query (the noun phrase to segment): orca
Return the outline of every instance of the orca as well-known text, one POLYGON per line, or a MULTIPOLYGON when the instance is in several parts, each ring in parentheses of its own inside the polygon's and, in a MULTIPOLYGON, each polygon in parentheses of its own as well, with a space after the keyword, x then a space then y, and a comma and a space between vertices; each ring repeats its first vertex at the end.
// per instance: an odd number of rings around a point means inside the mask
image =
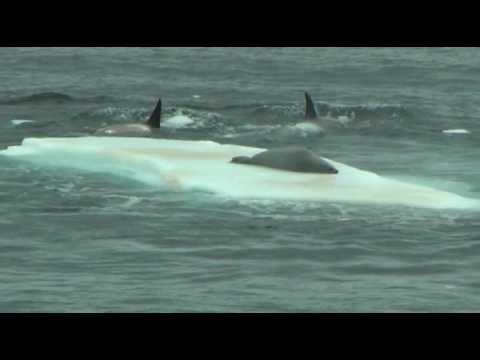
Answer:
POLYGON ((162 107, 162 103, 161 98, 157 101, 155 108, 149 118, 145 123, 141 124, 132 123, 117 125, 113 125, 97 129, 94 133, 95 136, 106 136, 129 137, 146 137, 151 136, 154 132, 160 128, 161 117, 162 107))

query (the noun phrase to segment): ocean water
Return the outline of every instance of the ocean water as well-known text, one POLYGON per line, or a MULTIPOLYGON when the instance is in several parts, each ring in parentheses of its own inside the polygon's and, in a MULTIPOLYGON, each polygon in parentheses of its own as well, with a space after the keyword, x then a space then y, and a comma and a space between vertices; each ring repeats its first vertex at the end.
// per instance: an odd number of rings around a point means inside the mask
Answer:
MULTIPOLYGON (((219 197, 207 192, 165 188, 106 171, 90 171, 0 156, 0 312, 476 312, 480 310, 480 211, 460 209, 434 209, 409 206, 356 203, 219 197)), ((0 48, 0 149, 19 144, 26 138, 90 136, 97 127, 145 120, 159 97, 163 100, 165 125, 155 137, 182 140, 210 140, 220 143, 266 148, 300 144, 323 156, 380 175, 480 200, 479 134, 480 128, 480 49, 473 48, 0 48), (299 125, 304 119, 304 91, 311 92, 322 118, 322 131, 312 131, 299 125)))

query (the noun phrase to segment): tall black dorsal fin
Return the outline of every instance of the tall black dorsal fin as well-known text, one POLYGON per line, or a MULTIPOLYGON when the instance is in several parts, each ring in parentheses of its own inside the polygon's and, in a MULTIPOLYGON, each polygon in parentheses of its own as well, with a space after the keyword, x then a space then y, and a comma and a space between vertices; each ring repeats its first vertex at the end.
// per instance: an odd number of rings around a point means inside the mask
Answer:
POLYGON ((308 92, 305 92, 305 99, 306 103, 305 114, 305 118, 308 119, 316 119, 318 118, 318 114, 316 106, 308 92))
POLYGON ((147 125, 151 127, 152 128, 160 128, 161 115, 162 109, 162 103, 161 99, 159 99, 154 110, 151 115, 148 121, 147 120, 147 125))

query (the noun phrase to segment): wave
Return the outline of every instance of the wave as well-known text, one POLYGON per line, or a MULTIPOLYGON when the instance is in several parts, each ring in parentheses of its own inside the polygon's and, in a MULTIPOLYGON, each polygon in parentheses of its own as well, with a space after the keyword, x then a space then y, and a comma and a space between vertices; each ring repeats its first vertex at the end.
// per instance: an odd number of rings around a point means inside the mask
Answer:
MULTIPOLYGON (((323 133, 350 132, 369 134, 380 134, 388 136, 397 136, 417 130, 426 125, 431 128, 430 124, 423 124, 419 120, 424 117, 418 110, 395 104, 372 104, 350 105, 321 102, 316 103, 320 117, 319 122, 323 131, 313 131, 309 128, 295 126, 304 122, 304 104, 299 102, 287 104, 272 103, 268 104, 254 103, 215 105, 194 103, 164 107, 163 114, 166 128, 175 131, 182 129, 207 132, 211 136, 241 137, 245 136, 264 139, 268 143, 300 138, 323 135, 323 133), (256 126, 268 126, 256 135, 250 131, 244 134, 247 125, 256 126), (171 117, 176 117, 175 121, 168 121, 171 117)), ((97 109, 84 111, 73 115, 69 120, 77 128, 92 129, 117 123, 134 122, 144 122, 151 113, 150 107, 126 107, 118 106, 122 99, 106 96, 76 97, 60 92, 42 92, 26 96, 0 99, 0 105, 43 104, 86 103, 98 104, 97 109), (108 102, 108 106, 100 105, 108 102)))
MULTIPOLYGON (((109 106, 103 108, 82 112, 73 116, 70 120, 76 124, 89 127, 94 127, 125 123, 141 123, 148 119, 151 113, 151 109, 145 108, 132 108, 109 106)), ((196 130, 194 129, 209 130, 217 129, 224 126, 225 119, 218 113, 199 111, 177 107, 165 107, 162 112, 162 128, 172 130, 185 129, 196 130)))
POLYGON ((90 97, 74 97, 70 95, 58 92, 42 92, 24 96, 12 97, 0 99, 0 105, 17 105, 33 103, 33 104, 42 103, 65 103, 74 102, 85 103, 106 102, 116 100, 112 97, 103 95, 90 97))
POLYGON ((74 101, 73 97, 69 96, 70 95, 54 92, 45 92, 43 93, 39 93, 31 95, 18 97, 7 99, 0 99, 0 104, 5 105, 15 105, 29 103, 54 102, 69 102, 74 101))
MULTIPOLYGON (((194 104, 185 104, 187 108, 208 111, 213 111, 226 114, 231 113, 239 113, 245 118, 255 119, 256 123, 271 119, 282 120, 289 120, 297 122, 304 118, 305 114, 304 104, 258 104, 249 103, 242 104, 219 106, 213 106, 194 104)), ((321 102, 316 102, 320 118, 330 117, 335 118, 354 115, 357 122, 359 121, 381 119, 396 119, 401 118, 406 119, 410 119, 414 117, 414 112, 402 105, 394 104, 374 104, 354 105, 336 104, 321 102)))
MULTIPOLYGON (((319 127, 306 126, 305 117, 304 106, 299 104, 283 104, 255 105, 249 104, 244 107, 237 107, 233 109, 229 107, 218 111, 228 119, 228 125, 234 127, 236 132, 241 132, 246 125, 268 127, 268 136, 278 137, 284 140, 289 137, 295 138, 309 136, 317 136, 329 133, 346 133, 379 134, 387 136, 400 136, 417 130, 424 126, 431 128, 431 124, 424 124, 418 119, 423 119, 423 114, 417 109, 411 109, 402 105, 390 104, 373 104, 351 105, 323 103, 317 103, 319 118, 317 123, 319 127)), ((260 131, 265 135, 266 131, 260 131)))

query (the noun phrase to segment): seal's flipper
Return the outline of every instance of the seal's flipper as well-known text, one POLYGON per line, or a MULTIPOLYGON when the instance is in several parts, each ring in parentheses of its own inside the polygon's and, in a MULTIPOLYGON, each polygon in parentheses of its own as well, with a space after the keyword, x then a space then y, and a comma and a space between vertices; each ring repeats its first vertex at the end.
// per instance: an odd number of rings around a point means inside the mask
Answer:
POLYGON ((318 114, 316 106, 308 92, 305 92, 305 99, 306 103, 305 114, 305 118, 308 119, 316 119, 318 118, 318 114))
POLYGON ((152 128, 160 128, 161 115, 162 109, 162 103, 161 99, 159 99, 156 106, 149 119, 147 122, 147 126, 148 125, 152 128))

